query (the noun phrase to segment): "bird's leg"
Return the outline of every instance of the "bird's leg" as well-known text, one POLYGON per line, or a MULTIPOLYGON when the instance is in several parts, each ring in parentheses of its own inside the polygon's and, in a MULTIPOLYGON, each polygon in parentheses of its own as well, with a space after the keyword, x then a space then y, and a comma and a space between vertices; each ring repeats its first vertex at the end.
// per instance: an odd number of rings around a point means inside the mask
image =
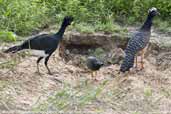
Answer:
POLYGON ((96 76, 97 72, 96 71, 92 71, 91 74, 93 80, 96 80, 96 76))
POLYGON ((95 71, 95 77, 97 75, 97 71, 95 71))
POLYGON ((39 57, 37 61, 37 71, 40 75, 39 67, 39 63, 43 58, 44 57, 39 57))
POLYGON ((97 71, 94 71, 94 80, 98 80, 96 79, 97 73, 97 71))
POLYGON ((45 63, 44 63, 48 71, 48 74, 52 75, 52 74, 47 64, 49 59, 50 55, 45 58, 45 63))
POLYGON ((93 79, 94 75, 94 71, 91 71, 91 76, 93 79))
POLYGON ((141 70, 144 69, 144 51, 141 55, 141 70))
POLYGON ((138 68, 138 59, 136 54, 135 57, 135 68, 138 68))
POLYGON ((97 77, 97 71, 93 71, 93 80, 98 81, 96 77, 97 77))
POLYGON ((144 56, 146 48, 144 48, 141 52, 141 70, 144 69, 144 56))

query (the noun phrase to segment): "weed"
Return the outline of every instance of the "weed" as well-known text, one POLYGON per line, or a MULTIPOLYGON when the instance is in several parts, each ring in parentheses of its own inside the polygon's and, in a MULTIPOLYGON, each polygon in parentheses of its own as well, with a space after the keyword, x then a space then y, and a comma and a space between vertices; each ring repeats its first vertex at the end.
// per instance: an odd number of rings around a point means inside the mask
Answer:
POLYGON ((11 42, 16 41, 16 35, 12 32, 10 32, 0 31, 0 41, 11 42))
POLYGON ((74 88, 70 87, 72 86, 67 85, 61 90, 56 92, 51 96, 48 97, 47 100, 43 101, 44 102, 37 105, 39 106, 33 107, 33 111, 37 112, 42 111, 50 111, 52 109, 56 111, 66 111, 74 107, 77 107, 77 109, 83 108, 85 105, 90 103, 94 100, 96 99, 96 98, 101 92, 104 88, 105 84, 106 86, 106 81, 103 81, 105 82, 99 85, 99 86, 94 88, 94 86, 90 85, 85 86, 85 84, 78 85, 78 87, 74 88))
POLYGON ((144 89, 144 94, 147 98, 148 97, 152 96, 152 91, 150 87, 148 87, 144 89))
POLYGON ((93 33, 94 31, 115 32, 119 32, 123 30, 123 29, 113 22, 118 22, 123 25, 127 25, 139 23, 143 21, 147 15, 147 11, 150 7, 154 6, 158 8, 161 14, 157 23, 162 31, 165 30, 166 25, 167 27, 166 29, 169 33, 170 29, 170 12, 171 12, 170 8, 171 4, 170 1, 157 0, 157 1, 153 0, 149 1, 150 0, 139 1, 141 0, 129 0, 127 3, 123 0, 112 0, 108 1, 104 0, 96 1, 98 0, 62 0, 64 1, 58 0, 49 0, 51 1, 43 0, 1 0, 0 3, 1 7, 0 12, 0 30, 7 31, 13 31, 19 35, 28 35, 33 32, 38 31, 47 27, 51 24, 57 23, 61 22, 64 16, 68 15, 72 15, 75 19, 74 18, 76 24, 75 27, 78 31, 89 33, 93 33))
POLYGON ((82 33, 94 33, 95 32, 95 28, 91 25, 89 25, 85 23, 78 23, 80 24, 76 24, 75 27, 76 30, 82 33))

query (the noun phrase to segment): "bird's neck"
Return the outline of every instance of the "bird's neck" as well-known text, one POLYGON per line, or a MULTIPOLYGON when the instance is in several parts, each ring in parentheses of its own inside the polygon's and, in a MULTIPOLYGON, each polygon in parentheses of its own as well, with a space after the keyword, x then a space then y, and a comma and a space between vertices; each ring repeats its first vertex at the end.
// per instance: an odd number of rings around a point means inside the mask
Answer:
POLYGON ((58 37, 62 38, 64 33, 67 26, 68 25, 66 25, 63 23, 60 28, 59 31, 54 35, 60 36, 58 37))
POLYGON ((145 31, 150 31, 151 29, 153 18, 153 16, 149 15, 148 15, 146 20, 143 25, 140 29, 140 30, 145 31))

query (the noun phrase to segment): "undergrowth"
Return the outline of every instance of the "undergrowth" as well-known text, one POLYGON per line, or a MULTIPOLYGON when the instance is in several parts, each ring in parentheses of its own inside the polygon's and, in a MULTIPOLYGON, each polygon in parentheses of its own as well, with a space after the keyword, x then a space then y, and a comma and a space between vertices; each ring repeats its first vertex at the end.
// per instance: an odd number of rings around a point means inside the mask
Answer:
POLYGON ((96 100, 96 98, 102 91, 107 83, 107 81, 105 81, 96 87, 95 87, 91 84, 86 81, 82 81, 84 82, 80 82, 80 84, 76 87, 72 87, 71 85, 65 84, 64 83, 64 87, 60 90, 55 92, 51 95, 45 100, 37 103, 33 108, 32 110, 35 112, 41 112, 41 111, 45 112, 56 111, 54 112, 73 110, 78 111, 85 107, 88 104, 96 100), (75 109, 72 108, 75 107, 75 109))
MULTIPOLYGON (((128 0, 126 3, 125 0, 109 0, 111 1, 102 0, 47 0, 0 0, 0 31, 10 31, 15 33, 18 35, 24 36, 30 35, 48 27, 53 24, 59 25, 65 15, 72 15, 76 24, 72 27, 75 28, 79 31, 85 33, 92 33, 98 31, 111 32, 115 32, 122 31, 122 27, 120 27, 115 23, 119 23, 121 26, 130 25, 135 25, 143 22, 147 14, 147 10, 151 7, 157 7, 161 14, 158 18, 156 24, 160 31, 170 32, 171 28, 170 27, 171 7, 170 9, 171 3, 170 1, 157 0, 143 0, 145 1, 137 0, 128 0)), ((0 35, 0 39, 2 39, 1 37, 0 35)))

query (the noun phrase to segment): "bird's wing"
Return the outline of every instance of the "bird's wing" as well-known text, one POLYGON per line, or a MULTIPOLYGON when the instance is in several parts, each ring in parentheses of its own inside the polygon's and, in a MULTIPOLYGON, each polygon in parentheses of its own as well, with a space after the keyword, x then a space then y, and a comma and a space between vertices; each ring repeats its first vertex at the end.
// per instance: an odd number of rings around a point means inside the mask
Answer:
POLYGON ((134 54, 141 50, 141 49, 145 48, 148 42, 147 39, 148 41, 148 34, 142 33, 144 32, 138 32, 134 33, 132 37, 129 41, 127 47, 125 51, 125 53, 133 53, 134 54))
POLYGON ((45 34, 41 34, 43 35, 39 35, 29 39, 23 42, 25 43, 22 44, 22 48, 25 49, 30 49, 43 50, 47 50, 52 48, 56 48, 56 44, 58 43, 53 36, 54 35, 45 34))
POLYGON ((125 72, 125 71, 129 71, 129 69, 133 67, 135 54, 139 51, 143 49, 147 44, 147 42, 145 42, 148 37, 143 33, 141 32, 138 32, 134 33, 132 37, 129 41, 126 49, 125 50, 125 54, 126 54, 124 59, 121 65, 120 70, 120 71, 125 72))

